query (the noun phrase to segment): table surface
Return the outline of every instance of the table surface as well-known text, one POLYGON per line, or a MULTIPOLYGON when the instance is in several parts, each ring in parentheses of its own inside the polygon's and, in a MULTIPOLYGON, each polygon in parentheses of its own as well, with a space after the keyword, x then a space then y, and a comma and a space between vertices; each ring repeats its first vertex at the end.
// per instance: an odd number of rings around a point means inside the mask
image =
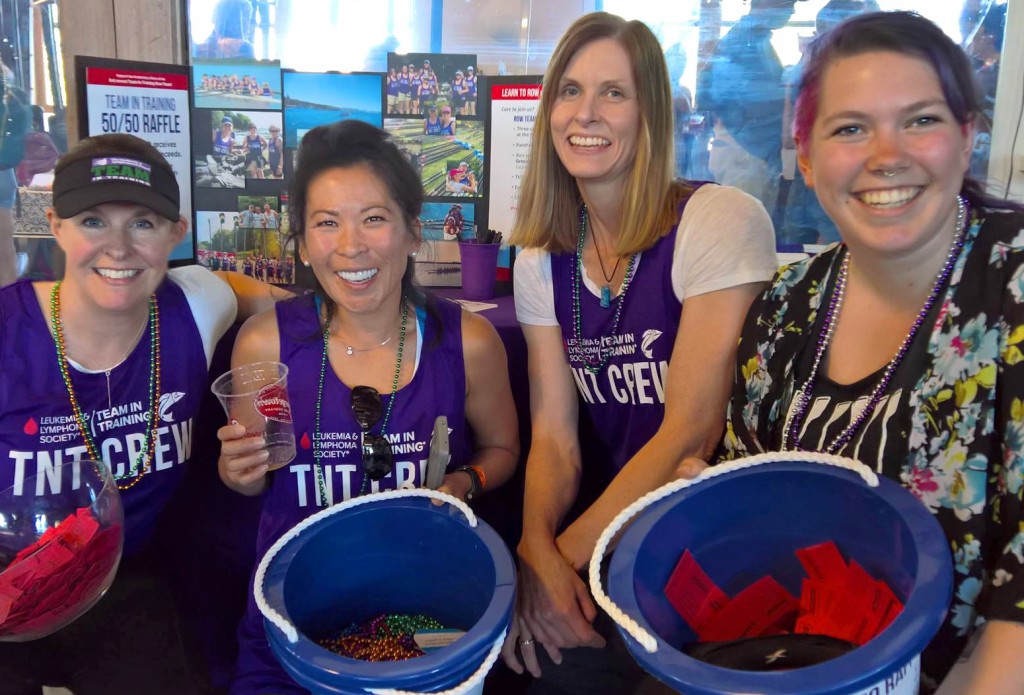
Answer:
MULTIPOLYGON (((488 300, 478 300, 482 304, 495 304, 494 308, 476 312, 488 319, 499 331, 512 328, 519 330, 519 326, 515 314, 514 299, 512 295, 498 296, 488 300)), ((436 296, 452 300, 465 300, 462 290, 458 288, 430 288, 425 291, 436 296)))

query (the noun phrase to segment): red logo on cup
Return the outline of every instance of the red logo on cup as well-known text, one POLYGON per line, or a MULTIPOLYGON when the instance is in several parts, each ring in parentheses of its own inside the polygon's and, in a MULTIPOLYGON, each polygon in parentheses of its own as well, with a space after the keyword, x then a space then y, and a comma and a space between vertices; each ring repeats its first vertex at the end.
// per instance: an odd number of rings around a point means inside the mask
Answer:
POLYGON ((290 424, 292 420, 289 401, 286 388, 278 384, 271 384, 260 389, 254 401, 254 407, 259 414, 268 419, 290 424))

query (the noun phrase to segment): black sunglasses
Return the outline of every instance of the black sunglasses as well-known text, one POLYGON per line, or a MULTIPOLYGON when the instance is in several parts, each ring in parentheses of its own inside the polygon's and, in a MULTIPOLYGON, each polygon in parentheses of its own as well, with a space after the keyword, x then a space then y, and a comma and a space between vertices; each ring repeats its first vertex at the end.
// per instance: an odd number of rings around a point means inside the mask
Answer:
POLYGON ((355 386, 351 392, 351 407, 356 420, 362 431, 362 460, 364 471, 367 477, 373 480, 381 480, 391 472, 393 467, 393 454, 390 444, 383 436, 372 434, 369 430, 379 422, 383 414, 383 405, 380 395, 375 388, 367 386, 355 386))

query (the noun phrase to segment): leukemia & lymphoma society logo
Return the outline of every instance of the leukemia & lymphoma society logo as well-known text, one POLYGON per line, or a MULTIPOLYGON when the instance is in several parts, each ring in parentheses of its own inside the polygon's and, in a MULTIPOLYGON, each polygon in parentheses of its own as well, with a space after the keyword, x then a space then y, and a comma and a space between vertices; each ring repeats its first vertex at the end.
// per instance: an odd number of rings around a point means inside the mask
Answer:
MULTIPOLYGON (((79 438, 82 427, 92 436, 104 436, 120 427, 143 425, 148 422, 150 416, 145 403, 140 400, 108 408, 81 413, 81 422, 72 414, 36 417, 32 416, 28 417, 22 427, 23 434, 36 438, 40 444, 55 444, 66 443, 79 438)), ((185 393, 176 391, 163 394, 160 399, 158 407, 158 417, 161 422, 176 424, 174 415, 171 411, 173 406, 185 397, 185 393)))

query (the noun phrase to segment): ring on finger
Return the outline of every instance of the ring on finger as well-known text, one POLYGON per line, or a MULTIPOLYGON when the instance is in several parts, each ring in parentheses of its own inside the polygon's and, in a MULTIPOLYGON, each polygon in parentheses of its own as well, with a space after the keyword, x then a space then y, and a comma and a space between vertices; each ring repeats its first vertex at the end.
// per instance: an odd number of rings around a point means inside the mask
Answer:
POLYGON ((528 638, 520 641, 520 646, 524 647, 528 646, 532 646, 535 642, 536 641, 532 638, 528 638))

